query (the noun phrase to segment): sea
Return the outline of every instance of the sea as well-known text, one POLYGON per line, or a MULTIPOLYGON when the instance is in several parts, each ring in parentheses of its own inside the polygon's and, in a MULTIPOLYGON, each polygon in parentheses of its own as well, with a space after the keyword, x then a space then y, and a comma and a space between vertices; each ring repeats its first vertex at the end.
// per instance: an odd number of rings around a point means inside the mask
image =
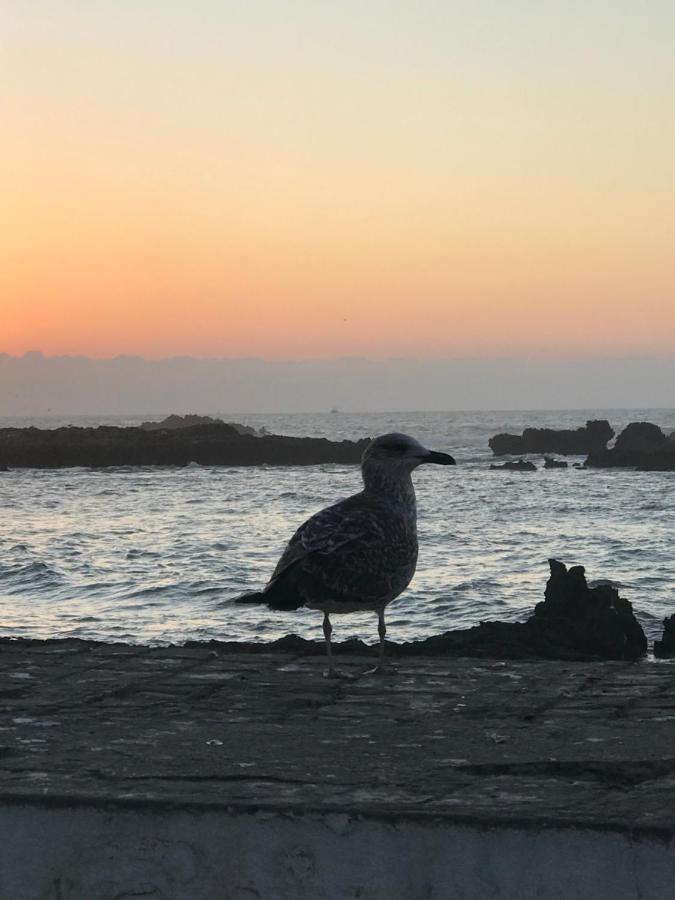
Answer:
MULTIPOLYGON (((304 467, 190 467, 121 467, 104 469, 16 470, 0 473, 0 635, 35 638, 80 638, 158 645, 197 640, 265 641, 292 633, 315 639, 321 638, 321 614, 309 611, 273 612, 264 607, 233 605, 236 595, 264 586, 291 533, 313 512, 361 489, 357 466, 327 465, 304 467)), ((586 470, 573 466, 584 458, 568 457, 568 469, 544 470, 542 457, 531 457, 538 467, 533 473, 493 471, 488 439, 498 432, 520 433, 525 427, 575 428, 594 418, 608 419, 617 433, 630 421, 652 421, 669 433, 675 430, 675 409, 588 410, 266 414, 225 413, 214 409, 210 414, 278 434, 353 439, 395 431, 410 433, 429 447, 454 455, 457 467, 423 467, 415 473, 420 551, 416 575, 409 589, 388 607, 388 638, 408 641, 494 619, 524 620, 544 594, 550 557, 586 568, 588 581, 611 581, 631 604, 651 640, 660 634, 662 618, 675 612, 675 473, 643 473, 630 470, 586 470)), ((167 414, 131 416, 0 418, 0 426, 132 425, 167 414)), ((334 638, 376 640, 376 622, 373 614, 334 617, 334 638)))

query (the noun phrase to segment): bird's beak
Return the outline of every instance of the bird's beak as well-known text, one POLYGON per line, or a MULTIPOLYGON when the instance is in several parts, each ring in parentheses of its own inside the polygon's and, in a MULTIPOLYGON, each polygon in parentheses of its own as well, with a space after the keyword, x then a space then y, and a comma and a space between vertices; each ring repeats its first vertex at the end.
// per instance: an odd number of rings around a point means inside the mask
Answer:
POLYGON ((455 465, 455 459, 450 455, 445 453, 434 451, 429 451, 426 456, 422 457, 421 462, 422 464, 431 463, 442 465, 455 465))

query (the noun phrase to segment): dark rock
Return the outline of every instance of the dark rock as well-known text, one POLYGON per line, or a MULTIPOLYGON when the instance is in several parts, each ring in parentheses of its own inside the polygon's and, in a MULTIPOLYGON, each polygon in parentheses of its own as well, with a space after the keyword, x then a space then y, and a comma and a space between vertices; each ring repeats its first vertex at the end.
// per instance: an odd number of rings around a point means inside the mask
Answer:
POLYGON ((526 428, 521 436, 503 433, 489 439, 489 445, 495 456, 528 453, 557 453, 563 455, 578 455, 587 454, 605 449, 608 441, 614 436, 614 432, 607 420, 588 420, 585 426, 572 430, 526 428))
POLYGON ((546 456, 544 463, 544 468, 548 469, 563 468, 568 468, 568 462, 563 460, 558 460, 550 456, 546 456))
POLYGON ((618 437, 613 448, 590 453, 585 463, 586 467, 633 467, 645 471, 675 471, 675 442, 665 435, 661 428, 652 423, 644 422, 635 422, 629 424, 618 437))
POLYGON ((211 424, 172 429, 162 431, 104 426, 93 428, 68 427, 55 429, 19 428, 0 429, 0 464, 17 468, 55 468, 76 466, 95 467, 135 465, 184 466, 188 464, 244 466, 257 465, 310 465, 330 463, 358 464, 368 440, 335 442, 324 439, 287 437, 272 435, 257 437, 239 434, 233 426, 225 424, 211 424))
POLYGON ((188 414, 184 415, 171 414, 161 421, 148 421, 141 423, 140 428, 146 430, 169 430, 173 429, 191 427, 199 425, 220 425, 227 424, 234 428, 239 434, 259 435, 255 428, 237 423, 226 423, 221 419, 215 418, 205 415, 188 414))
POLYGON ((663 620, 664 629, 662 639, 654 642, 654 655, 658 658, 671 658, 675 657, 675 614, 668 617, 663 620))
POLYGON ((200 425, 226 424, 223 420, 204 415, 191 414, 183 415, 171 414, 160 421, 144 421, 139 427, 145 430, 168 430, 178 428, 190 427, 200 425))
POLYGON ((555 560, 549 560, 551 574, 547 583, 544 601, 536 605, 533 615, 524 623, 482 622, 479 626, 463 631, 450 632, 405 645, 405 649, 398 648, 396 652, 416 654, 445 654, 517 659, 540 657, 554 659, 638 659, 648 651, 646 637, 632 610, 631 604, 620 596, 615 588, 606 583, 589 588, 582 565, 573 567, 568 571, 564 564, 555 560))
POLYGON ((618 455, 633 453, 653 452, 659 449, 667 439, 662 429, 653 423, 645 422, 635 422, 629 424, 619 435, 615 443, 614 449, 618 455))
POLYGON ((527 624, 545 633, 549 630, 556 640, 575 648, 580 652, 611 659, 634 659, 646 654, 647 642, 643 630, 633 613, 630 602, 620 597, 616 588, 607 583, 600 583, 593 587, 587 585, 584 566, 575 566, 568 570, 563 563, 552 559, 549 563, 551 572, 546 588, 544 601, 536 605, 534 615, 527 624))
POLYGON ((498 456, 503 455, 513 455, 524 452, 524 445, 522 436, 505 433, 501 433, 490 438, 488 443, 494 455, 498 456))
POLYGON ((227 423, 232 425, 240 434, 245 434, 253 436, 262 436, 268 433, 264 427, 264 425, 260 431, 250 426, 239 423, 227 423))
POLYGON ((520 459, 516 461, 508 461, 500 465, 491 464, 490 469, 495 470, 501 470, 527 472, 536 471, 536 467, 533 462, 520 459))

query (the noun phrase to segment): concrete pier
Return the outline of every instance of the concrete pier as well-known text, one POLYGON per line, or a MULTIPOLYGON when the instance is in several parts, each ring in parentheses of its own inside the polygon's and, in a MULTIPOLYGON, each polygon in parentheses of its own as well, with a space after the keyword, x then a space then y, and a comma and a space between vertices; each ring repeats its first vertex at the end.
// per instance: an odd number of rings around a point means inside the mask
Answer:
POLYGON ((350 678, 335 683, 322 678, 322 659, 288 654, 219 652, 211 646, 155 648, 90 643, 2 641, 0 645, 0 897, 4 900, 116 900, 139 897, 185 900, 324 898, 519 900, 557 898, 662 898, 675 894, 675 667, 669 663, 606 663, 519 662, 413 657, 398 661, 394 676, 364 675, 373 660, 343 655, 338 661, 350 678))

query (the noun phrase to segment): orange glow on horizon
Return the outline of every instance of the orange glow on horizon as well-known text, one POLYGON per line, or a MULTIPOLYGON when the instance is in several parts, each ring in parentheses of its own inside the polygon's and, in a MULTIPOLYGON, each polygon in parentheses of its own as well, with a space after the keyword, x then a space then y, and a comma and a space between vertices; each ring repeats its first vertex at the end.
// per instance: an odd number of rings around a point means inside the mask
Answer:
POLYGON ((62 3, 52 17, 28 8, 10 15, 7 64, 13 74, 0 89, 5 114, 0 182, 0 352, 105 357, 128 353, 153 358, 176 355, 272 358, 510 356, 538 353, 588 354, 675 353, 675 162, 675 85, 668 36, 675 26, 671 5, 655 3, 649 43, 642 47, 631 10, 607 18, 574 4, 562 16, 491 13, 501 27, 487 34, 478 13, 444 10, 437 17, 395 2, 396 15, 385 23, 372 10, 327 12, 300 3, 294 16, 206 6, 204 20, 171 1, 157 20, 106 3, 86 11, 62 3))

